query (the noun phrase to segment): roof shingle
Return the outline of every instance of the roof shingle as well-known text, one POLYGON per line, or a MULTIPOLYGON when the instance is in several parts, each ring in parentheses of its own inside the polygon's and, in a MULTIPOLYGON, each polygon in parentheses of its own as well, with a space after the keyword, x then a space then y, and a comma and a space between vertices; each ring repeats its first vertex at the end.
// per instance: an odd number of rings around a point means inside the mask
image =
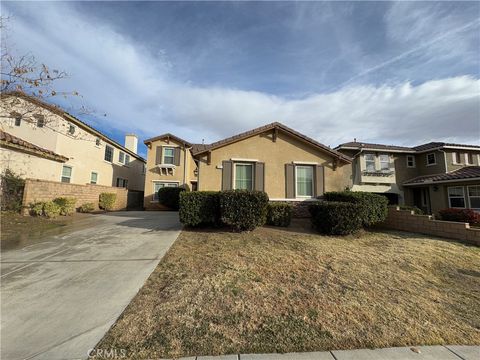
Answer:
POLYGON ((416 185, 430 183, 437 183, 448 182, 454 180, 465 180, 479 178, 480 180, 480 166, 467 166, 449 173, 436 174, 430 175, 426 175, 413 178, 403 183, 403 185, 416 185))

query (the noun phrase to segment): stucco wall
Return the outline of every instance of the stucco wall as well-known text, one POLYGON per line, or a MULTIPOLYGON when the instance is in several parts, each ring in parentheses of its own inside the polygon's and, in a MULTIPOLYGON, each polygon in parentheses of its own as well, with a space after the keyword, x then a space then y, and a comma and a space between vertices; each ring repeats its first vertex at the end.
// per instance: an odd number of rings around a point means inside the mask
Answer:
POLYGON ((271 199, 282 199, 286 197, 285 180, 285 164, 295 161, 314 162, 325 167, 325 191, 343 190, 347 187, 351 187, 351 165, 342 163, 334 171, 332 163, 333 159, 327 152, 318 149, 279 130, 276 142, 272 142, 272 134, 263 133, 217 149, 211 152, 211 164, 207 165, 207 156, 203 155, 199 162, 199 190, 221 190, 222 170, 216 167, 221 167, 223 160, 238 159, 248 159, 257 160, 265 163, 265 190, 271 199))
POLYGON ((98 210, 99 195, 104 192, 109 193, 115 193, 117 196, 114 210, 125 210, 127 207, 127 202, 128 190, 121 188, 96 185, 87 185, 71 184, 58 182, 33 179, 26 179, 23 197, 24 214, 28 213, 30 204, 41 201, 49 201, 59 197, 73 197, 77 199, 76 204, 76 208, 85 203, 94 203, 98 210))
POLYGON ((417 154, 416 157, 417 176, 435 174, 446 173, 444 152, 438 151, 430 151, 423 153, 417 154), (434 152, 436 159, 436 165, 427 165, 427 155, 434 152))
MULTIPOLYGON (((2 99, 2 106, 0 110, 0 127, 4 131, 43 148, 51 150, 70 159, 64 164, 72 167, 72 174, 71 183, 78 184, 90 184, 91 172, 98 172, 98 185, 115 186, 117 177, 128 179, 128 189, 143 191, 144 183, 143 162, 130 155, 130 164, 126 165, 119 162, 119 152, 124 150, 114 144, 102 139, 99 146, 96 145, 97 135, 89 132, 62 117, 43 108, 31 104, 22 99, 17 99, 20 103, 13 105, 9 105, 13 98, 2 99), (10 113, 15 111, 22 114, 27 111, 31 111, 22 121, 20 126, 15 126, 14 121, 10 113), (32 117, 31 113, 45 115, 45 127, 37 127, 36 123, 32 123, 32 117), (106 142, 115 149, 112 163, 104 160, 106 142), (70 124, 75 126, 75 134, 68 134, 70 124)), ((30 176, 41 179, 49 178, 49 174, 45 173, 48 169, 38 168, 39 171, 30 176)), ((61 180, 61 166, 54 180, 61 180)))
POLYGON ((460 154, 460 160, 461 160, 459 164, 454 163, 453 160, 453 153, 456 151, 447 150, 446 153, 448 171, 450 172, 461 168, 465 166, 480 166, 480 151, 471 151, 457 150, 460 154), (472 156, 473 164, 466 164, 465 157, 465 153, 469 153, 473 155, 472 156))

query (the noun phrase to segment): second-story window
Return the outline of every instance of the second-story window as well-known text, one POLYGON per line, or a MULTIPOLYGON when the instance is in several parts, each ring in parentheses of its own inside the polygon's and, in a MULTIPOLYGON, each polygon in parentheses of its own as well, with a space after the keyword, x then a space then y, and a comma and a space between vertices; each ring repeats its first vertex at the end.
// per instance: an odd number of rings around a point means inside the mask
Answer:
POLYGON ((435 165, 436 163, 436 157, 435 153, 429 153, 426 158, 427 166, 430 165, 435 165))
POLYGON ((113 160, 114 150, 112 146, 106 145, 105 148, 105 154, 104 159, 105 161, 112 162, 113 160))
POLYGON ((100 146, 100 138, 96 138, 95 143, 96 146, 100 146))
POLYGON ((34 115, 34 116, 37 122, 36 124, 38 126, 36 127, 43 128, 45 124, 45 120, 44 116, 40 114, 38 114, 34 115))
POLYGON ((473 157, 472 153, 465 153, 465 164, 468 165, 473 165, 473 157))
POLYGON ((70 124, 69 127, 69 134, 73 135, 75 132, 75 126, 70 124))
POLYGON ((14 118, 14 125, 17 126, 21 126, 21 122, 22 118, 21 114, 20 114, 16 112, 12 112, 10 116, 14 118))
POLYGON ((415 163, 415 156, 413 155, 407 155, 407 167, 412 168, 414 168, 416 166, 415 163))
POLYGON ((128 165, 130 162, 130 156, 127 154, 125 154, 125 165, 128 165))
POLYGON ((390 168, 390 158, 388 154, 381 154, 380 156, 379 154, 380 165, 380 169, 383 171, 388 171, 390 168))
POLYGON ((118 160, 120 163, 124 163, 125 161, 125 153, 121 151, 119 153, 119 160, 118 160))
POLYGON ((365 154, 365 157, 366 171, 370 172, 374 172, 375 170, 375 155, 373 154, 365 154))
POLYGON ((453 153, 452 154, 452 159, 454 164, 461 164, 461 156, 459 152, 455 152, 453 153))
POLYGON ((175 149, 172 147, 164 147, 163 150, 163 164, 169 164, 173 165, 174 163, 174 155, 175 149))

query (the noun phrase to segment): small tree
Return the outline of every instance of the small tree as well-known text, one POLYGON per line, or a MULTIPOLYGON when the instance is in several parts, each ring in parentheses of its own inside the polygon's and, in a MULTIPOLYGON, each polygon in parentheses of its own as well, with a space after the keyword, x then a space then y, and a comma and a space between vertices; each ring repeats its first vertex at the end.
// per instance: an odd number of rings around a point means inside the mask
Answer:
POLYGON ((17 212, 21 210, 22 205, 24 188, 25 184, 25 180, 15 173, 8 168, 7 168, 1 176, 1 210, 17 211, 17 212))

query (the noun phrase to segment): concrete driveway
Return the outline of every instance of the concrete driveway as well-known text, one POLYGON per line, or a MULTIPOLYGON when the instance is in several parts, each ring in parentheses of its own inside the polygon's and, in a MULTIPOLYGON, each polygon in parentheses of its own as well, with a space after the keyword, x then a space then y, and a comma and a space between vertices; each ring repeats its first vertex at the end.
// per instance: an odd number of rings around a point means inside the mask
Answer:
POLYGON ((1 264, 1 359, 86 359, 88 350, 95 346, 133 298, 166 252, 176 239, 181 229, 177 212, 118 212, 104 215, 91 215, 66 228, 59 234, 51 234, 22 245, 22 247, 2 251, 1 264))

